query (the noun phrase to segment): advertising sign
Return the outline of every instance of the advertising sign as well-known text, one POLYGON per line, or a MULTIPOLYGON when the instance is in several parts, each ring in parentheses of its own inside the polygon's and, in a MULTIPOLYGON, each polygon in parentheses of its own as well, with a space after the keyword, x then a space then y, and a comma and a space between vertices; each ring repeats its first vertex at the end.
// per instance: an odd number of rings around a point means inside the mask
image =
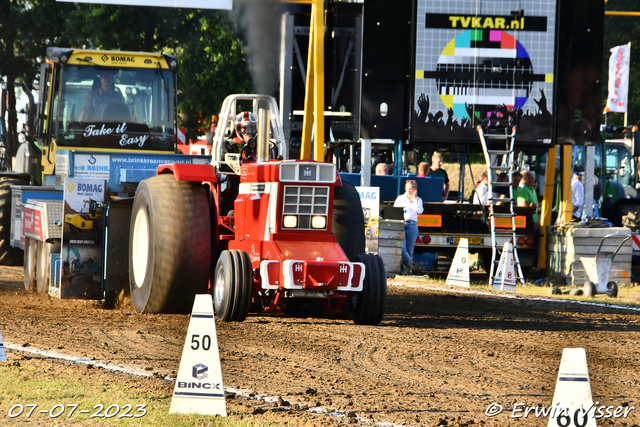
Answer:
POLYGON ((74 159, 74 178, 80 178, 109 179, 110 155, 82 154, 76 153, 74 159))
POLYGON ((609 63, 609 72, 608 95, 605 112, 616 112, 627 113, 627 105, 629 78, 630 44, 618 46, 610 49, 611 53, 609 63))
POLYGON ((366 252, 371 253, 377 253, 378 249, 378 233, 380 204, 380 187, 356 187, 360 197, 363 212, 365 227, 365 238, 366 252))
POLYGON ((64 220, 62 240, 61 263, 62 267, 61 274, 60 289, 52 289, 52 294, 61 298, 94 299, 102 298, 101 282, 102 256, 103 215, 106 186, 106 181, 98 179, 67 178, 64 187, 64 209, 63 214, 64 220))

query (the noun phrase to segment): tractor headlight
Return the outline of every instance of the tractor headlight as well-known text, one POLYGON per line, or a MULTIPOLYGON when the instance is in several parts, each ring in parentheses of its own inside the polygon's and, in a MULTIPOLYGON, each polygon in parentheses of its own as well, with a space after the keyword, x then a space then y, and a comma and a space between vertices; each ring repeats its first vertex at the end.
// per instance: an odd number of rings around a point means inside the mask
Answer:
POLYGON ((286 228, 296 228, 297 226, 297 216, 293 215, 285 215, 283 219, 283 227, 286 228))
POLYGON ((326 217, 322 216, 313 216, 312 219, 312 228, 317 229, 322 229, 326 228, 326 217))

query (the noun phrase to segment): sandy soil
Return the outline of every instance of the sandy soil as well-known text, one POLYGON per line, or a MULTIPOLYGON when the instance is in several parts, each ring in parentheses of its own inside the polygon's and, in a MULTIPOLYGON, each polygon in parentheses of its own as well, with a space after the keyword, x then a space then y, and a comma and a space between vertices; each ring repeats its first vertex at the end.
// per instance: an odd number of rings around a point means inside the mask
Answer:
MULTIPOLYGON (((247 418, 292 425, 370 424, 364 420, 402 425, 427 426, 464 426, 479 424, 490 426, 547 426, 547 419, 510 417, 516 403, 542 408, 551 405, 563 348, 578 347, 586 348, 594 400, 610 406, 634 406, 627 417, 600 419, 598 425, 640 426, 640 312, 546 300, 539 301, 457 291, 443 285, 426 285, 390 280, 387 315, 379 327, 356 326, 349 320, 322 318, 287 318, 281 315, 251 315, 244 323, 217 323, 225 387, 282 399, 280 404, 235 397, 228 400, 229 411, 247 418), (345 413, 348 417, 315 415, 307 409, 318 408, 345 413), (505 410, 494 418, 485 415, 486 408, 496 402, 505 410)), ((60 301, 23 292, 21 268, 0 267, 0 328, 4 342, 136 369, 156 374, 154 379, 135 379, 144 387, 157 387, 170 395, 174 384, 161 377, 176 375, 190 317, 182 315, 137 315, 126 298, 118 309, 106 310, 94 302, 60 301)), ((86 371, 86 367, 66 362, 54 362, 9 350, 10 358, 22 358, 32 363, 57 363, 60 369, 86 371)), ((93 368, 89 380, 101 381, 103 376, 123 375, 93 368)))

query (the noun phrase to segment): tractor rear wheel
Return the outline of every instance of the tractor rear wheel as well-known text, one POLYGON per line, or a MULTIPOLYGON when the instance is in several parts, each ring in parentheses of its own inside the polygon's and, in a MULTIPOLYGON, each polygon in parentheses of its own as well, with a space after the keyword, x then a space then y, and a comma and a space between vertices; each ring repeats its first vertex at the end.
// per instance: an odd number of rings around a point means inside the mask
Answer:
POLYGON ((36 259, 37 255, 38 241, 34 239, 29 238, 25 238, 24 261, 24 286, 26 291, 30 293, 36 291, 36 259))
POLYGON ((352 184, 343 182, 341 186, 335 186, 334 191, 333 211, 332 224, 332 232, 336 237, 337 242, 345 253, 351 262, 359 262, 358 255, 365 253, 365 229, 363 211, 358 192, 352 184))
POLYGON ((360 260, 365 266, 365 277, 362 291, 354 294, 351 300, 351 307, 354 323, 361 325, 377 325, 382 321, 386 309, 387 295, 387 283, 385 269, 382 259, 379 255, 371 254, 360 254, 360 260))
POLYGON ((208 199, 204 188, 200 183, 177 181, 173 175, 165 174, 143 180, 137 188, 133 205, 130 227, 129 250, 129 274, 132 303, 138 313, 189 313, 193 305, 194 296, 199 293, 206 293, 209 276, 211 256, 211 228, 208 199))
POLYGON ((213 291, 214 309, 219 319, 223 321, 245 321, 249 310, 253 289, 253 283, 251 265, 249 257, 245 252, 236 250, 226 250, 221 253, 217 263, 214 276, 213 291))
POLYGON ((18 178, 5 176, 0 177, 0 265, 7 265, 11 266, 18 265, 22 265, 23 261, 23 251, 19 248, 12 247, 10 243, 11 217, 11 185, 25 185, 28 183, 18 178))

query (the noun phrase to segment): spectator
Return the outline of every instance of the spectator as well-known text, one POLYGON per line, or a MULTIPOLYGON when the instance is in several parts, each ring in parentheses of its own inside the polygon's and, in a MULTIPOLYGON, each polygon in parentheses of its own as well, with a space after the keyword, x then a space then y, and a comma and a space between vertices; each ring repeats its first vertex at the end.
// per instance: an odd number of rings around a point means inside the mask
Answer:
POLYGON ((443 203, 448 197, 449 191, 449 179, 447 173, 444 169, 440 169, 443 162, 441 153, 434 152, 432 156, 432 160, 431 167, 429 172, 428 177, 440 177, 444 179, 443 190, 443 195, 442 199, 443 203))
MULTIPOLYGON (((492 197, 495 199, 505 198, 509 196, 509 190, 508 186, 492 186, 492 197)), ((508 175, 506 172, 502 172, 498 175, 497 182, 508 182, 508 175)))
POLYGON ((521 179, 518 186, 520 188, 524 187, 525 183, 525 180, 521 178, 526 178, 526 174, 530 171, 527 169, 523 169, 520 173, 521 179))
POLYGON ((387 164, 383 163, 379 163, 376 165, 375 174, 378 175, 388 175, 389 173, 389 167, 387 164))
POLYGON ((488 172, 484 171, 481 176, 480 184, 476 187, 474 199, 475 204, 488 204, 488 172))
POLYGON ((419 214, 423 213, 424 208, 422 199, 417 194, 417 184, 415 180, 407 180, 405 186, 405 193, 399 196, 394 203, 394 207, 402 207, 404 215, 404 229, 405 235, 402 248, 402 259, 404 267, 408 267, 412 264, 415 242, 419 234, 418 226, 417 222, 419 214))
POLYGON ((430 167, 428 163, 424 162, 420 162, 418 166, 418 172, 417 177, 424 177, 428 176, 430 171, 430 167))
POLYGON ((540 227, 538 209, 538 198, 534 188, 535 186, 535 174, 531 171, 527 171, 524 177, 524 186, 518 190, 517 202, 517 206, 526 207, 531 207, 535 208, 532 218, 534 229, 534 266, 538 266, 538 255, 540 235, 540 227))
POLYGON ((571 180, 572 200, 572 208, 573 218, 580 219, 582 214, 584 201, 584 186, 581 181, 581 172, 574 172, 572 182, 571 180))
POLYGON ((511 188, 512 186, 512 198, 517 201, 517 194, 520 187, 519 185, 522 180, 522 176, 520 172, 514 172, 512 176, 512 183, 511 188))

